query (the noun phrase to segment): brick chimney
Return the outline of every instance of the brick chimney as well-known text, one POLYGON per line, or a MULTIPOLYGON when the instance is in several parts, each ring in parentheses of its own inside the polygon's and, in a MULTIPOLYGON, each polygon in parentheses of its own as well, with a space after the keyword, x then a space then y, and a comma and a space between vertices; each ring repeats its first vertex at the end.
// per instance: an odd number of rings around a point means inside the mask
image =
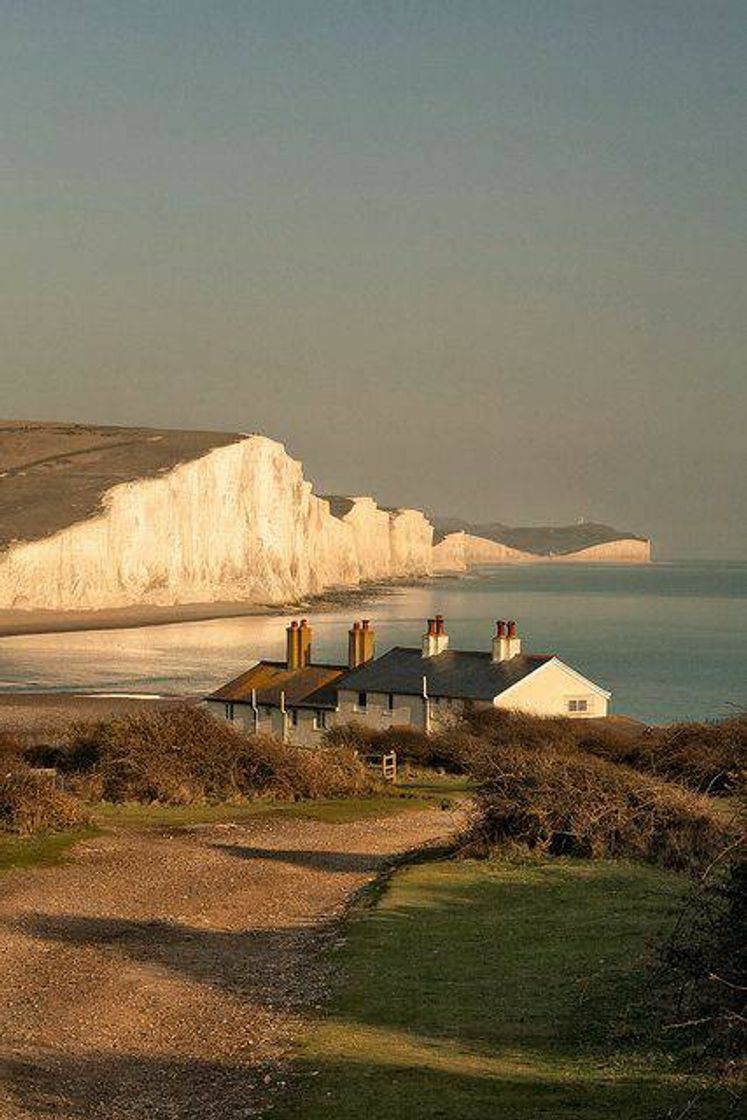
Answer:
POLYGON ((496 625, 496 632, 492 642, 492 662, 506 662, 521 652, 521 640, 517 635, 516 621, 497 620, 496 625))
POLYGON ((368 619, 363 619, 361 623, 362 662, 363 664, 373 659, 375 652, 375 630, 372 628, 368 619))
POLYGON ((296 670, 301 667, 301 647, 298 621, 294 619, 286 629, 286 662, 288 670, 296 670))
POLYGON ((364 618, 361 622, 355 621, 348 633, 348 668, 353 669, 373 659, 375 648, 375 631, 370 625, 370 620, 364 618))
POLYGON ((442 615, 436 615, 435 619, 428 619, 427 632, 423 635, 422 644, 422 656, 425 658, 436 656, 448 649, 449 639, 444 627, 444 620, 442 615))
POLYGON ((300 652, 301 658, 300 663, 301 667, 306 667, 311 664, 311 651, 312 631, 306 619, 302 619, 299 625, 300 647, 300 652))

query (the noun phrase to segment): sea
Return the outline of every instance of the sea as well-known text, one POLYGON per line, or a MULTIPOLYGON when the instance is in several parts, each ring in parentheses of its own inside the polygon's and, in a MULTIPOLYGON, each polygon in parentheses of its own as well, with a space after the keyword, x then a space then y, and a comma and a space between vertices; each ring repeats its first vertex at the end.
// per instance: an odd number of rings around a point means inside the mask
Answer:
MULTIPOLYGON (((384 589, 367 602, 327 609, 303 609, 313 628, 315 660, 345 663, 347 630, 353 617, 369 617, 376 630, 378 653, 394 645, 418 645, 426 618, 442 613, 453 649, 489 649, 496 618, 516 619, 525 652, 554 653, 613 693, 612 711, 655 723, 724 717, 747 709, 747 562, 677 561, 642 566, 545 564, 487 567, 459 577, 435 578, 419 585, 384 589)), ((202 694, 237 675, 260 657, 283 659, 285 617, 275 613, 135 628, 0 638, 0 691, 54 691, 129 694, 202 694)))

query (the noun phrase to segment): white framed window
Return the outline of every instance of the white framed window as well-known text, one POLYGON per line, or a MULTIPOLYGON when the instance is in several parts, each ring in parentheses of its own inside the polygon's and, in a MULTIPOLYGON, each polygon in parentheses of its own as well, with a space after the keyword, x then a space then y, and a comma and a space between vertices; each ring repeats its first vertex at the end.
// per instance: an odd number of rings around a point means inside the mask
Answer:
POLYGON ((324 710, 316 710, 313 719, 313 729, 317 731, 322 731, 326 729, 327 725, 327 712, 324 710))
POLYGON ((589 708, 589 701, 585 698, 573 698, 568 700, 568 712, 588 712, 589 708))

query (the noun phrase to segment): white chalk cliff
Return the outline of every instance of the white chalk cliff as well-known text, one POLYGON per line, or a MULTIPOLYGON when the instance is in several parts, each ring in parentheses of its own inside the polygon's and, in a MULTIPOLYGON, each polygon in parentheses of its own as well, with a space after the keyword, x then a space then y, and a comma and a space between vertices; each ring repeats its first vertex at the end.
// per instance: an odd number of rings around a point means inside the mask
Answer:
MULTIPOLYGON (((213 447, 210 433, 182 433, 200 449, 192 452, 176 442, 166 447, 167 434, 124 440, 121 431, 73 429, 73 437, 86 444, 82 449, 33 458, 0 474, 4 505, 0 505, 0 609, 65 611, 224 602, 277 605, 338 588, 354 588, 365 582, 420 578, 435 572, 461 572, 478 565, 543 561, 644 562, 651 558, 648 541, 620 539, 556 557, 540 556, 465 532, 452 532, 433 545, 434 527, 418 509, 381 509, 371 497, 317 497, 299 462, 290 457, 281 444, 261 435, 216 436, 225 442, 213 447), (45 480, 57 478, 57 489, 44 507, 41 528, 33 537, 23 529, 34 520, 20 516, 37 508, 22 495, 51 493, 45 480), (90 480, 124 478, 133 444, 151 473, 111 485, 107 480, 91 498, 90 480), (83 464, 82 473, 67 480, 63 473, 69 461, 83 464), (110 439, 110 448, 90 450, 86 441, 110 439), (150 461, 162 445, 162 459, 150 461)), ((15 427, 21 440, 35 426, 15 427)))
POLYGON ((428 575, 432 528, 419 511, 382 512, 370 498, 353 502, 354 517, 334 517, 327 501, 314 495, 299 463, 290 457, 281 444, 261 436, 251 436, 179 465, 156 478, 126 482, 108 490, 99 513, 40 540, 13 543, 0 557, 0 608, 71 610, 116 608, 133 604, 167 605, 234 600, 258 604, 277 604, 337 587, 357 587, 362 581, 428 575))
POLYGON ((600 562, 623 563, 647 563, 651 561, 651 541, 635 538, 621 538, 587 547, 574 552, 557 555, 546 558, 555 562, 587 562, 596 563, 600 562))
POLYGON ((520 562, 535 561, 539 558, 527 552, 521 551, 501 543, 469 534, 462 530, 448 534, 433 547, 433 568, 435 572, 444 573, 465 571, 474 566, 520 562))

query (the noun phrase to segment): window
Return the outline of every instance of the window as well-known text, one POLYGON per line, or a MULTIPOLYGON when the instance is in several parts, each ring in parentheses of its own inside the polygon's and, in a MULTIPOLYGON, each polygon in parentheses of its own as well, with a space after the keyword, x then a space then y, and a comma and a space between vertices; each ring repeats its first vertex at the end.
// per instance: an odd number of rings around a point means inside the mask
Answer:
POLYGON ((291 709, 290 714, 291 719, 291 723, 293 727, 298 727, 298 709, 291 709))
POLYGON ((388 693, 387 700, 387 707, 390 712, 394 710, 395 703, 394 702, 394 693, 388 693))
POLYGON ((315 730, 324 730, 327 726, 327 713, 323 710, 316 710, 313 720, 313 726, 315 730))
POLYGON ((588 700, 584 699, 572 699, 568 701, 568 712, 588 712, 588 700))
POLYGON ((358 701, 357 705, 359 710, 363 710, 367 709, 367 694, 364 690, 358 693, 358 701))
POLYGON ((234 719, 234 704, 230 702, 225 704, 225 716, 226 720, 233 721, 234 719))

